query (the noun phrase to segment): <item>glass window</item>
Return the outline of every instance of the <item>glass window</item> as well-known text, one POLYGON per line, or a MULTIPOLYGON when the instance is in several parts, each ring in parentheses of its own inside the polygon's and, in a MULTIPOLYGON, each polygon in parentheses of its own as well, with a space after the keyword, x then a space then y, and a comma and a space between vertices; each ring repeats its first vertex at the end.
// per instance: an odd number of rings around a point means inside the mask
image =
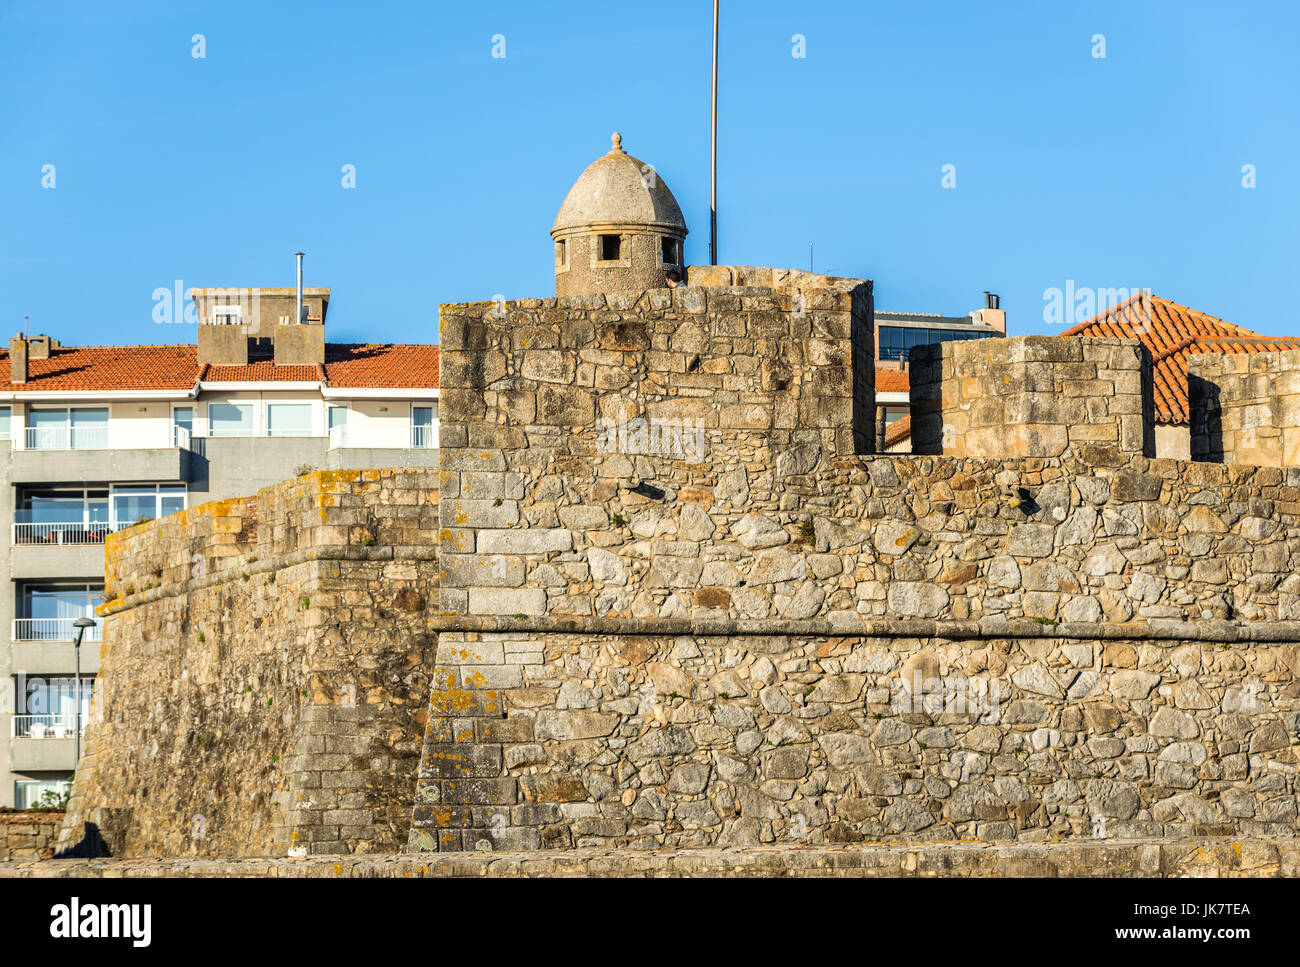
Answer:
POLYGON ((268 436, 312 436, 312 403, 271 403, 267 405, 268 436))
POLYGON ((185 486, 159 486, 159 516, 163 516, 185 510, 187 492, 185 486))
POLYGON ((11 407, 4 406, 0 408, 0 439, 9 439, 11 432, 11 407))
POLYGON ((182 427, 188 430, 193 430, 194 408, 190 406, 178 406, 173 408, 173 419, 174 425, 182 427))
MULTIPOLYGON (((23 586, 17 600, 17 618, 14 624, 15 640, 32 641, 71 641, 75 639, 74 621, 79 618, 94 618, 93 609, 102 599, 102 586, 85 584, 28 584, 23 586)), ((99 625, 97 621, 93 628, 87 629, 86 640, 99 640, 99 625)))
POLYGON ((154 519, 157 515, 157 491, 155 487, 120 487, 114 489, 112 497, 114 519, 117 525, 123 527, 154 519))
POLYGON ((253 436, 253 403, 245 403, 213 402, 208 405, 209 431, 211 436, 253 436))
POLYGON ((346 426, 348 422, 348 407, 340 405, 331 405, 328 410, 328 423, 329 429, 334 429, 335 427, 346 426))
POLYGON ((428 406, 412 406, 412 437, 411 446, 416 447, 431 447, 435 446, 433 432, 433 408, 428 406))
POLYGON ((14 782, 15 793, 15 805, 17 809, 27 809, 39 805, 46 794, 57 797, 64 795, 71 789, 72 781, 70 777, 63 779, 18 780, 14 782))
POLYGON ((49 408, 34 408, 28 411, 27 420, 29 425, 35 427, 61 427, 66 425, 68 420, 68 412, 66 408, 55 409, 49 408))
POLYGON ((114 526, 118 528, 126 527, 185 509, 187 491, 183 485, 118 486, 112 490, 112 502, 114 526))

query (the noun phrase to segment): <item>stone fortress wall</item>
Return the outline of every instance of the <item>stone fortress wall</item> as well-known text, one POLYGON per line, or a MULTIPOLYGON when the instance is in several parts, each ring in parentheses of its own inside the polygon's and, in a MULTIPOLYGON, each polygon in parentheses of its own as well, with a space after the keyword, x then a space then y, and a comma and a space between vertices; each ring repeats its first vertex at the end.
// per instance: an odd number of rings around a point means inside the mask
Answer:
POLYGON ((1132 342, 998 340, 1008 368, 959 365, 946 346, 936 352, 937 379, 917 381, 917 400, 1001 450, 996 422, 971 389, 994 395, 1013 450, 976 454, 940 424, 932 455, 871 456, 871 283, 744 267, 691 268, 688 288, 442 307, 441 473, 311 474, 231 505, 214 505, 131 530, 111 544, 104 669, 64 839, 95 823, 119 855, 383 852, 405 839, 413 850, 804 844, 906 839, 1295 835, 1300 686, 1300 468, 1149 460, 1150 419, 1131 399, 1151 364, 1132 342), (1080 390, 1106 382, 1102 405, 1080 390))
POLYGON ((211 503, 112 535, 107 545, 103 662, 95 690, 85 748, 58 847, 84 853, 98 838, 113 856, 222 856, 385 851, 397 848, 406 840, 434 651, 426 604, 436 596, 437 473, 430 470, 320 471, 262 490, 255 497, 211 503))
POLYGON ((1300 350, 1268 353, 1199 354, 1188 357, 1189 388, 1193 411, 1191 452, 1194 459, 1277 467, 1300 467, 1300 350))
POLYGON ((414 849, 740 845, 898 839, 1294 834, 1300 690, 1300 470, 1148 460, 1152 418, 1140 401, 1151 363, 1136 342, 1022 338, 936 348, 933 380, 917 380, 917 401, 961 432, 933 434, 934 456, 860 456, 852 396, 853 329, 812 311, 810 337, 783 357, 780 340, 797 332, 793 286, 695 287, 696 281, 775 282, 772 270, 693 270, 687 290, 442 308, 443 526, 442 633, 411 842, 414 849), (665 450, 655 420, 702 421, 702 443, 665 450), (747 353, 755 321, 778 338, 752 360, 747 353))

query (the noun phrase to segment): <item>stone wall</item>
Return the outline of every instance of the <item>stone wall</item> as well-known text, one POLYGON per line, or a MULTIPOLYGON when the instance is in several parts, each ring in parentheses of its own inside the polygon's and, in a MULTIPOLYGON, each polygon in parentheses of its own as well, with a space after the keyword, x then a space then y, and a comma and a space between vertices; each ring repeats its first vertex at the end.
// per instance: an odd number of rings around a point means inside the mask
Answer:
POLYGON ((0 862, 13 862, 51 859, 54 854, 54 844, 64 817, 63 813, 45 812, 0 812, 0 862))
MULTIPOLYGON (((814 345, 759 356, 790 365, 779 381, 737 382, 728 367, 719 388, 695 384, 690 358, 667 365, 660 356, 599 357, 604 325, 666 341, 699 333, 689 316, 655 314, 647 292, 632 312, 576 324, 568 306, 521 302, 492 317, 485 306, 443 306, 443 532, 444 566, 438 663, 410 844, 417 849, 702 845, 921 837, 1033 838, 1078 835, 1172 835, 1192 829, 1293 835, 1295 824, 1300 531, 1300 472, 1147 460, 1150 437, 1140 386, 1150 364, 1135 343, 1017 339, 1005 355, 1025 382, 1003 393, 993 367, 979 374, 1006 425, 1027 421, 1060 438, 1060 456, 1007 459, 852 455, 853 387, 808 405, 808 387, 828 386, 814 345), (626 445, 597 422, 606 413, 635 418, 676 397, 710 430, 694 455, 626 445), (571 408, 546 408, 543 373, 570 384, 571 408), (743 402, 774 418, 755 427, 725 415, 743 402), (1079 409, 1084 431, 1066 425, 1079 409)), ((692 286, 671 296, 722 309, 708 331, 741 325, 732 290, 692 286)), ((813 315, 813 336, 843 350, 844 331, 813 315)))
POLYGON ((383 851, 405 841, 426 710, 433 646, 427 607, 437 596, 436 534, 438 491, 433 470, 320 471, 261 491, 256 497, 212 503, 122 532, 108 541, 103 655, 82 759, 59 846, 69 850, 98 835, 114 856, 255 855, 383 851))
POLYGON ((1135 456, 1155 456, 1155 433, 1150 354, 1138 340, 1103 339, 1064 339, 1057 337, 1023 336, 1003 339, 948 342, 913 350, 910 360, 913 453, 994 458, 1079 456, 1091 465, 1118 466, 1135 456))
POLYGON ((1283 352, 1258 353, 1196 354, 1188 356, 1189 392, 1192 414, 1191 451, 1192 459, 1275 467, 1300 467, 1300 349, 1283 352))

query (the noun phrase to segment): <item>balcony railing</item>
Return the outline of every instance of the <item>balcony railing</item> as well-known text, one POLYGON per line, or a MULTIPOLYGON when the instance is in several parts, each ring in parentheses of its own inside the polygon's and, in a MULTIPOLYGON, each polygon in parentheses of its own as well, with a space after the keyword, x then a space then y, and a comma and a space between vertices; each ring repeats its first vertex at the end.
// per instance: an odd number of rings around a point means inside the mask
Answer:
POLYGON ((417 448, 436 448, 438 439, 438 424, 429 425, 379 425, 362 427, 346 425, 331 427, 329 431, 329 448, 381 448, 394 449, 417 448))
MULTIPOLYGON (((48 739, 72 738, 77 730, 76 713, 71 713, 54 714, 13 715, 12 720, 12 738, 48 739)), ((81 717, 81 732, 84 736, 87 718, 84 713, 81 717)))
POLYGON ((106 449, 108 445, 108 428, 103 426, 84 427, 64 426, 26 427, 26 449, 36 450, 106 449))
POLYGON ((62 523, 45 523, 17 522, 13 524, 12 541, 13 545, 69 545, 102 544, 110 532, 129 525, 121 524, 114 526, 108 523, 88 522, 62 523))
MULTIPOLYGON (((76 641, 76 629, 73 623, 77 618, 19 618, 13 619, 12 641, 76 641)), ((87 628, 82 641, 101 641, 101 625, 98 621, 94 626, 87 628)))
MULTIPOLYGON (((109 445, 109 432, 106 426, 83 427, 63 426, 42 426, 25 428, 25 448, 31 450, 88 450, 107 449, 109 445)), ((165 433, 153 430, 147 433, 131 430, 125 431, 114 447, 122 449, 142 449, 174 447, 187 450, 196 450, 196 444, 201 445, 200 434, 189 428, 173 424, 165 433)))

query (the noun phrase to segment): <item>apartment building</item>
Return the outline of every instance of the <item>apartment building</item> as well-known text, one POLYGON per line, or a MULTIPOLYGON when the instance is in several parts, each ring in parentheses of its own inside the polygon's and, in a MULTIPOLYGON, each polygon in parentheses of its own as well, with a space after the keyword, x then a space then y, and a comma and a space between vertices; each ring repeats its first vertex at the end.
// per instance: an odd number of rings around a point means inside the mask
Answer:
POLYGON ((83 728, 99 660, 100 625, 93 608, 102 600, 104 540, 111 532, 204 502, 243 495, 303 470, 435 465, 438 436, 438 349, 436 345, 332 344, 324 341, 329 288, 195 289, 196 343, 187 345, 65 346, 45 335, 12 337, 0 373, 0 450, 0 513, 8 520, 0 562, 0 625, 10 637, 0 651, 0 709, 7 720, 0 741, 0 805, 26 807, 65 788, 75 766, 77 724, 83 728), (75 680, 75 620, 93 618, 80 649, 81 688, 75 680))
POLYGON ((974 310, 967 315, 953 317, 936 314, 875 311, 876 365, 877 444, 882 453, 907 448, 910 435, 910 382, 908 376, 909 353, 915 346, 957 340, 1003 337, 1007 335, 1006 312, 1000 308, 1000 297, 985 291, 983 308, 974 310))

